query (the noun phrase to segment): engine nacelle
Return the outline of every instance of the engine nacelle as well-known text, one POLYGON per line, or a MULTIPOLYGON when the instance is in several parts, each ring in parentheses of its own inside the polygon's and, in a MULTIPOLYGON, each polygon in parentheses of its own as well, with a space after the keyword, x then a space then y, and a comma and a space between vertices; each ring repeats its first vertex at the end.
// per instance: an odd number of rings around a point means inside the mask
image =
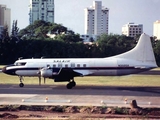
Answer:
POLYGON ((46 69, 44 68, 40 70, 40 75, 45 78, 49 78, 53 76, 53 74, 52 69, 46 69))

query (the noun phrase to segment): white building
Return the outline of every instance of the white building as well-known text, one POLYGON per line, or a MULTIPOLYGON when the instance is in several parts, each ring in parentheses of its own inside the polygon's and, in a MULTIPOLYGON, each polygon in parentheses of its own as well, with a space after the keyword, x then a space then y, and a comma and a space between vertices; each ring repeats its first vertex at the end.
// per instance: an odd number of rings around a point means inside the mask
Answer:
POLYGON ((5 26, 9 27, 8 28, 8 31, 10 35, 11 27, 11 10, 10 9, 5 6, 7 5, 0 5, 0 27, 1 31, 0 29, 0 35, 2 31, 5 26))
POLYGON ((125 25, 122 27, 122 34, 127 36, 134 37, 143 33, 143 26, 144 25, 140 24, 129 23, 125 25))
POLYGON ((29 12, 30 19, 29 17, 30 24, 33 24, 35 20, 45 20, 43 21, 54 23, 54 0, 30 0, 30 7, 29 5, 30 13, 29 12))
POLYGON ((102 2, 100 1, 93 1, 93 6, 90 7, 85 9, 85 34, 90 35, 100 35, 104 33, 108 34, 108 25, 109 9, 105 7, 102 6, 102 2))
POLYGON ((97 36, 95 35, 89 35, 83 34, 85 35, 80 35, 80 38, 83 39, 84 44, 86 42, 93 42, 97 40, 97 36))
POLYGON ((158 21, 154 22, 153 29, 153 36, 157 37, 158 40, 160 40, 160 20, 156 20, 158 21))

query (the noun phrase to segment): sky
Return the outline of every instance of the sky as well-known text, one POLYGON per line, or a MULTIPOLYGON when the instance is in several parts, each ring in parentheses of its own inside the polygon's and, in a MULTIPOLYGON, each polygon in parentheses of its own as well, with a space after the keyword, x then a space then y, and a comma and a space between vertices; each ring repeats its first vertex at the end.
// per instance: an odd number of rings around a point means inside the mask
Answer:
MULTIPOLYGON (((109 8, 109 33, 117 34, 121 34, 121 30, 123 25, 127 24, 129 22, 133 22, 137 24, 143 24, 143 31, 148 34, 152 36, 153 34, 153 24, 156 20, 160 20, 160 0, 100 0, 102 1, 102 5, 108 8, 109 8)), ((84 9, 93 5, 93 0, 55 0, 55 23, 61 24, 66 27, 74 31, 75 33, 84 34, 84 9)), ((29 8, 28 8, 30 0, 0 0, 0 4, 3 4, 8 6, 6 7, 11 9, 11 21, 16 20, 18 20, 18 26, 21 30, 29 25, 29 17, 28 12, 29 14, 29 8)))

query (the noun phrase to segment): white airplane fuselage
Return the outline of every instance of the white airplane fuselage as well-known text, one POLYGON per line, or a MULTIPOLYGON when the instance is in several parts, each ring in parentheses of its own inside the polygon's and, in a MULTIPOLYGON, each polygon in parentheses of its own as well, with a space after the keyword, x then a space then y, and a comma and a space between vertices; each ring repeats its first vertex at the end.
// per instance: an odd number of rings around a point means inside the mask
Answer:
POLYGON ((74 81, 74 77, 87 76, 116 76, 127 75, 149 70, 157 67, 150 38, 147 34, 142 34, 136 46, 131 50, 127 52, 115 56, 104 58, 62 58, 56 59, 52 58, 44 59, 21 59, 16 61, 13 65, 9 65, 3 68, 2 71, 3 72, 10 75, 15 75, 20 76, 20 82, 22 82, 21 78, 22 76, 37 77, 41 77, 54 79, 55 82, 59 82, 68 81, 71 83, 67 85, 68 90, 69 89, 70 89, 76 85, 74 81), (72 80, 71 82, 69 81, 72 80))
POLYGON ((111 58, 102 58, 84 59, 27 59, 19 60, 14 63, 16 64, 12 66, 8 66, 6 70, 15 73, 15 75, 22 76, 36 77, 40 75, 38 73, 39 69, 40 69, 48 66, 54 68, 71 68, 75 71, 84 74, 81 76, 118 76, 131 74, 140 72, 145 71, 156 67, 154 66, 150 66, 145 64, 140 61, 124 59, 118 59, 110 57, 111 58), (15 65, 18 63, 27 63, 23 66, 24 65, 15 65))

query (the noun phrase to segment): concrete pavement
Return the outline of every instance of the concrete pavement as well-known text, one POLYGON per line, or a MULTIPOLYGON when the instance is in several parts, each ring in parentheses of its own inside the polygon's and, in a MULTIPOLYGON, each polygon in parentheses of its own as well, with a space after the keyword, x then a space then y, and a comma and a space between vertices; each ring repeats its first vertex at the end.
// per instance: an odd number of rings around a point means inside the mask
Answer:
POLYGON ((66 89, 65 86, 53 86, 45 85, 41 86, 33 85, 27 85, 23 88, 19 88, 18 85, 0 85, 0 104, 2 105, 7 104, 34 105, 53 105, 82 106, 114 106, 125 107, 129 107, 130 102, 135 99, 140 107, 156 107, 160 108, 160 101, 159 103, 160 95, 160 87, 121 87, 117 86, 113 87, 107 86, 78 86, 75 88, 71 90, 66 89))

